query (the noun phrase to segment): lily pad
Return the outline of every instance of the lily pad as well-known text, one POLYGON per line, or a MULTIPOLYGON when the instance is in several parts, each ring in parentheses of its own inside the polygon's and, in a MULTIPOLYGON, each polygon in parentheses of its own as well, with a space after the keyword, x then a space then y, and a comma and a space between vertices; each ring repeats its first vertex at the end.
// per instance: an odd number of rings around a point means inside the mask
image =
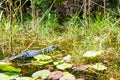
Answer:
POLYGON ((111 77, 110 80, 117 80, 115 78, 111 77))
POLYGON ((0 74, 0 80, 10 80, 10 77, 5 74, 1 73, 0 74))
POLYGON ((76 78, 78 79, 74 79, 77 80, 86 80, 83 78, 76 78))
POLYGON ((61 77, 63 76, 63 72, 61 71, 54 71, 56 72, 51 72, 48 77, 48 79, 57 80, 61 77))
POLYGON ((65 70, 67 68, 71 68, 72 66, 72 64, 66 63, 62 63, 64 64, 60 64, 56 66, 57 68, 61 70, 65 70))
POLYGON ((90 67, 87 65, 79 65, 81 66, 76 66, 72 68, 74 71, 84 71, 88 69, 90 67))
POLYGON ((42 61, 51 60, 52 58, 50 56, 41 54, 33 57, 39 61, 42 60, 42 61))
POLYGON ((54 60, 49 60, 47 61, 32 61, 32 64, 35 65, 44 65, 52 62, 54 60))
POLYGON ((44 65, 52 62, 53 61, 51 57, 47 55, 43 55, 41 54, 33 57, 37 60, 31 62, 33 63, 31 64, 36 65, 44 65))
POLYGON ((11 80, 13 80, 19 76, 19 74, 14 72, 5 72, 3 73, 9 76, 11 80))
POLYGON ((12 66, 6 65, 0 65, 0 70, 4 71, 17 72, 21 72, 21 69, 20 68, 16 68, 12 66))
POLYGON ((75 76, 69 73, 68 74, 64 74, 59 80, 75 80, 75 76))
POLYGON ((39 78, 39 77, 43 79, 46 79, 50 73, 50 71, 48 70, 42 70, 38 71, 32 74, 32 77, 35 79, 39 78))
POLYGON ((71 58, 71 55, 66 55, 68 56, 64 56, 62 59, 66 62, 70 62, 71 58))
POLYGON ((36 80, 30 77, 17 77, 16 80, 36 80))
POLYGON ((64 61, 65 60, 58 60, 52 63, 55 65, 62 64, 64 61))
POLYGON ((102 54, 102 51, 88 51, 82 55, 84 56, 82 57, 92 58, 102 54))
POLYGON ((97 63, 91 66, 91 67, 99 71, 102 71, 107 69, 108 68, 101 63, 97 63))
POLYGON ((20 75, 18 73, 14 72, 5 72, 3 73, 9 76, 18 75, 20 75))

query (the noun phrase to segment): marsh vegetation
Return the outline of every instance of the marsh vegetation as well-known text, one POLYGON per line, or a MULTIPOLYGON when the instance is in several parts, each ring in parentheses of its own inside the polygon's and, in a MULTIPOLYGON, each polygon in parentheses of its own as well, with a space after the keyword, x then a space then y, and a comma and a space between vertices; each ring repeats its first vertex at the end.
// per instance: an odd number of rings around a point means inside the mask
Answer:
POLYGON ((0 59, 3 60, 10 57, 18 55, 26 51, 33 50, 40 50, 48 46, 53 45, 59 45, 61 49, 53 51, 47 52, 43 55, 39 55, 32 58, 28 60, 15 60, 8 62, 0 62, 0 79, 7 78, 4 80, 10 80, 9 75, 18 75, 14 79, 22 77, 28 77, 22 80, 28 80, 39 80, 47 78, 49 80, 51 79, 56 80, 60 79, 61 80, 66 80, 66 74, 70 77, 69 79, 75 80, 75 78, 79 78, 81 80, 120 80, 120 0, 1 0, 0 3, 0 59), (49 72, 55 72, 57 79, 54 79, 52 74, 49 72), (40 75, 36 77, 36 71, 39 71, 40 75), (96 65, 100 66, 96 70, 96 65), (59 78, 57 74, 61 75, 59 78), (64 59, 65 56, 68 59, 64 59), (54 64, 55 61, 58 64, 54 64), (46 74, 40 74, 44 72, 46 74), (30 79, 27 78, 31 77, 30 79), (2 68, 5 67, 7 68, 2 68), (61 68, 62 65, 62 70, 61 68))

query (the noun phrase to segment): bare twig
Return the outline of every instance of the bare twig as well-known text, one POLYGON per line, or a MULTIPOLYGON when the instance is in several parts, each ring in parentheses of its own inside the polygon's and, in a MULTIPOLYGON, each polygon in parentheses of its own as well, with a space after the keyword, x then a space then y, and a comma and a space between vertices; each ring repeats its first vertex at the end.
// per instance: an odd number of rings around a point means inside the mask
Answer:
POLYGON ((33 0, 29 0, 31 1, 32 13, 32 20, 31 24, 32 28, 35 33, 37 32, 36 29, 37 31, 37 27, 35 25, 35 5, 33 0))
POLYGON ((23 18, 22 7, 22 0, 20 0, 20 7, 21 5, 20 9, 21 21, 21 27, 23 24, 23 18))
POLYGON ((36 40, 38 36, 36 35, 34 39, 28 46, 24 51, 23 49, 23 52, 29 49, 36 40))
POLYGON ((85 26, 87 22, 87 9, 86 11, 87 7, 87 0, 83 0, 84 6, 84 12, 83 16, 84 14, 85 26))
POLYGON ((106 9, 106 0, 104 0, 104 15, 105 17, 106 9))
POLYGON ((9 4, 10 14, 10 41, 9 42, 10 52, 11 56, 13 52, 12 39, 12 34, 13 36, 12 31, 12 0, 9 0, 9 4))
POLYGON ((106 11, 116 14, 116 12, 112 11, 111 10, 106 8, 107 7, 102 6, 99 4, 91 0, 92 3, 97 5, 98 6, 102 8, 106 11))
POLYGON ((90 25, 90 10, 91 0, 88 0, 88 28, 90 25))
POLYGON ((113 27, 118 23, 120 22, 120 19, 119 19, 111 26, 113 27))

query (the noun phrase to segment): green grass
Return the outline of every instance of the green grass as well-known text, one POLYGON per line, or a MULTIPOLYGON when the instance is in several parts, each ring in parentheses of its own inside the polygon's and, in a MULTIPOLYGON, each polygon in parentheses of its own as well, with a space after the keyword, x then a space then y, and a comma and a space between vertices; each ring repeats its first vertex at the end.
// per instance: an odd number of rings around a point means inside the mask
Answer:
MULTIPOLYGON (((109 16, 108 15, 106 19, 99 17, 101 16, 97 16, 97 18, 91 18, 90 22, 89 27, 85 26, 87 27, 84 26, 84 22, 83 20, 78 18, 75 16, 67 22, 62 26, 57 23, 57 19, 56 16, 52 15, 49 14, 48 18, 43 21, 42 22, 37 28, 37 33, 38 37, 35 39, 36 34, 35 33, 30 24, 28 24, 22 25, 25 26, 27 25, 28 28, 24 28, 17 24, 17 23, 13 25, 13 36, 12 34, 13 40, 13 52, 17 54, 14 55, 18 54, 23 51, 33 42, 33 43, 28 49, 28 50, 33 49, 40 49, 46 46, 51 45, 59 44, 63 50, 62 52, 58 52, 64 56, 70 54, 72 57, 72 63, 74 63, 74 65, 87 64, 91 64, 99 62, 103 62, 104 60, 108 61, 108 68, 104 73, 102 72, 95 72, 99 74, 96 74, 91 72, 86 74, 88 75, 90 79, 87 80, 109 80, 111 76, 118 80, 120 79, 119 77, 120 73, 120 31, 119 24, 115 22, 118 20, 113 17, 109 16), (100 56, 93 59, 86 59, 81 56, 88 50, 93 50, 97 51, 102 50, 104 51, 104 54, 100 56), (97 77, 95 76, 94 75, 94 74, 97 75, 97 77), (77 21, 75 21, 76 19, 77 18, 77 21)), ((1 30, 0 28, 0 50, 4 55, 6 57, 8 56, 10 52, 9 47, 9 39, 10 35, 9 26, 9 21, 6 21, 6 19, 4 17, 0 23, 1 30)), ((57 54, 50 54, 53 55, 59 55, 57 54)))

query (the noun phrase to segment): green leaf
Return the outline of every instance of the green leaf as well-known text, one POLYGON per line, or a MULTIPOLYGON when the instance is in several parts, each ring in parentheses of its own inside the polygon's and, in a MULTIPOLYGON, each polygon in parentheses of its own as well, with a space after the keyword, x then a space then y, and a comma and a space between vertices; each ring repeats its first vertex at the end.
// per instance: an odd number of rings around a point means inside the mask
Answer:
POLYGON ((102 51, 88 51, 82 55, 84 56, 82 57, 92 58, 102 54, 102 51))
POLYGON ((2 73, 0 73, 0 80, 10 80, 10 77, 2 73))
POLYGON ((14 72, 5 72, 3 73, 9 76, 18 75, 20 75, 18 73, 14 72))
POLYGON ((0 70, 4 71, 17 72, 21 72, 21 69, 20 68, 16 68, 12 66, 6 65, 0 65, 0 70))
POLYGON ((50 56, 46 55, 43 55, 41 54, 33 57, 39 61, 41 60, 44 61, 51 60, 52 58, 50 56))
POLYGON ((69 73, 65 74, 58 80, 75 80, 75 76, 69 73))
POLYGON ((11 80, 13 80, 19 76, 19 74, 14 72, 5 72, 3 73, 9 76, 11 80))
POLYGON ((0 65, 11 65, 13 63, 7 62, 0 62, 0 65))
POLYGON ((93 65, 90 66, 93 68, 99 71, 106 70, 108 68, 101 63, 97 63, 93 65))
POLYGON ((71 68, 72 66, 73 65, 68 63, 65 63, 61 64, 56 66, 56 67, 61 70, 65 70, 67 68, 71 68))
POLYGON ((50 73, 50 71, 48 70, 41 70, 39 71, 38 71, 32 74, 32 77, 35 79, 39 78, 39 77, 43 79, 46 79, 47 77, 50 73))

